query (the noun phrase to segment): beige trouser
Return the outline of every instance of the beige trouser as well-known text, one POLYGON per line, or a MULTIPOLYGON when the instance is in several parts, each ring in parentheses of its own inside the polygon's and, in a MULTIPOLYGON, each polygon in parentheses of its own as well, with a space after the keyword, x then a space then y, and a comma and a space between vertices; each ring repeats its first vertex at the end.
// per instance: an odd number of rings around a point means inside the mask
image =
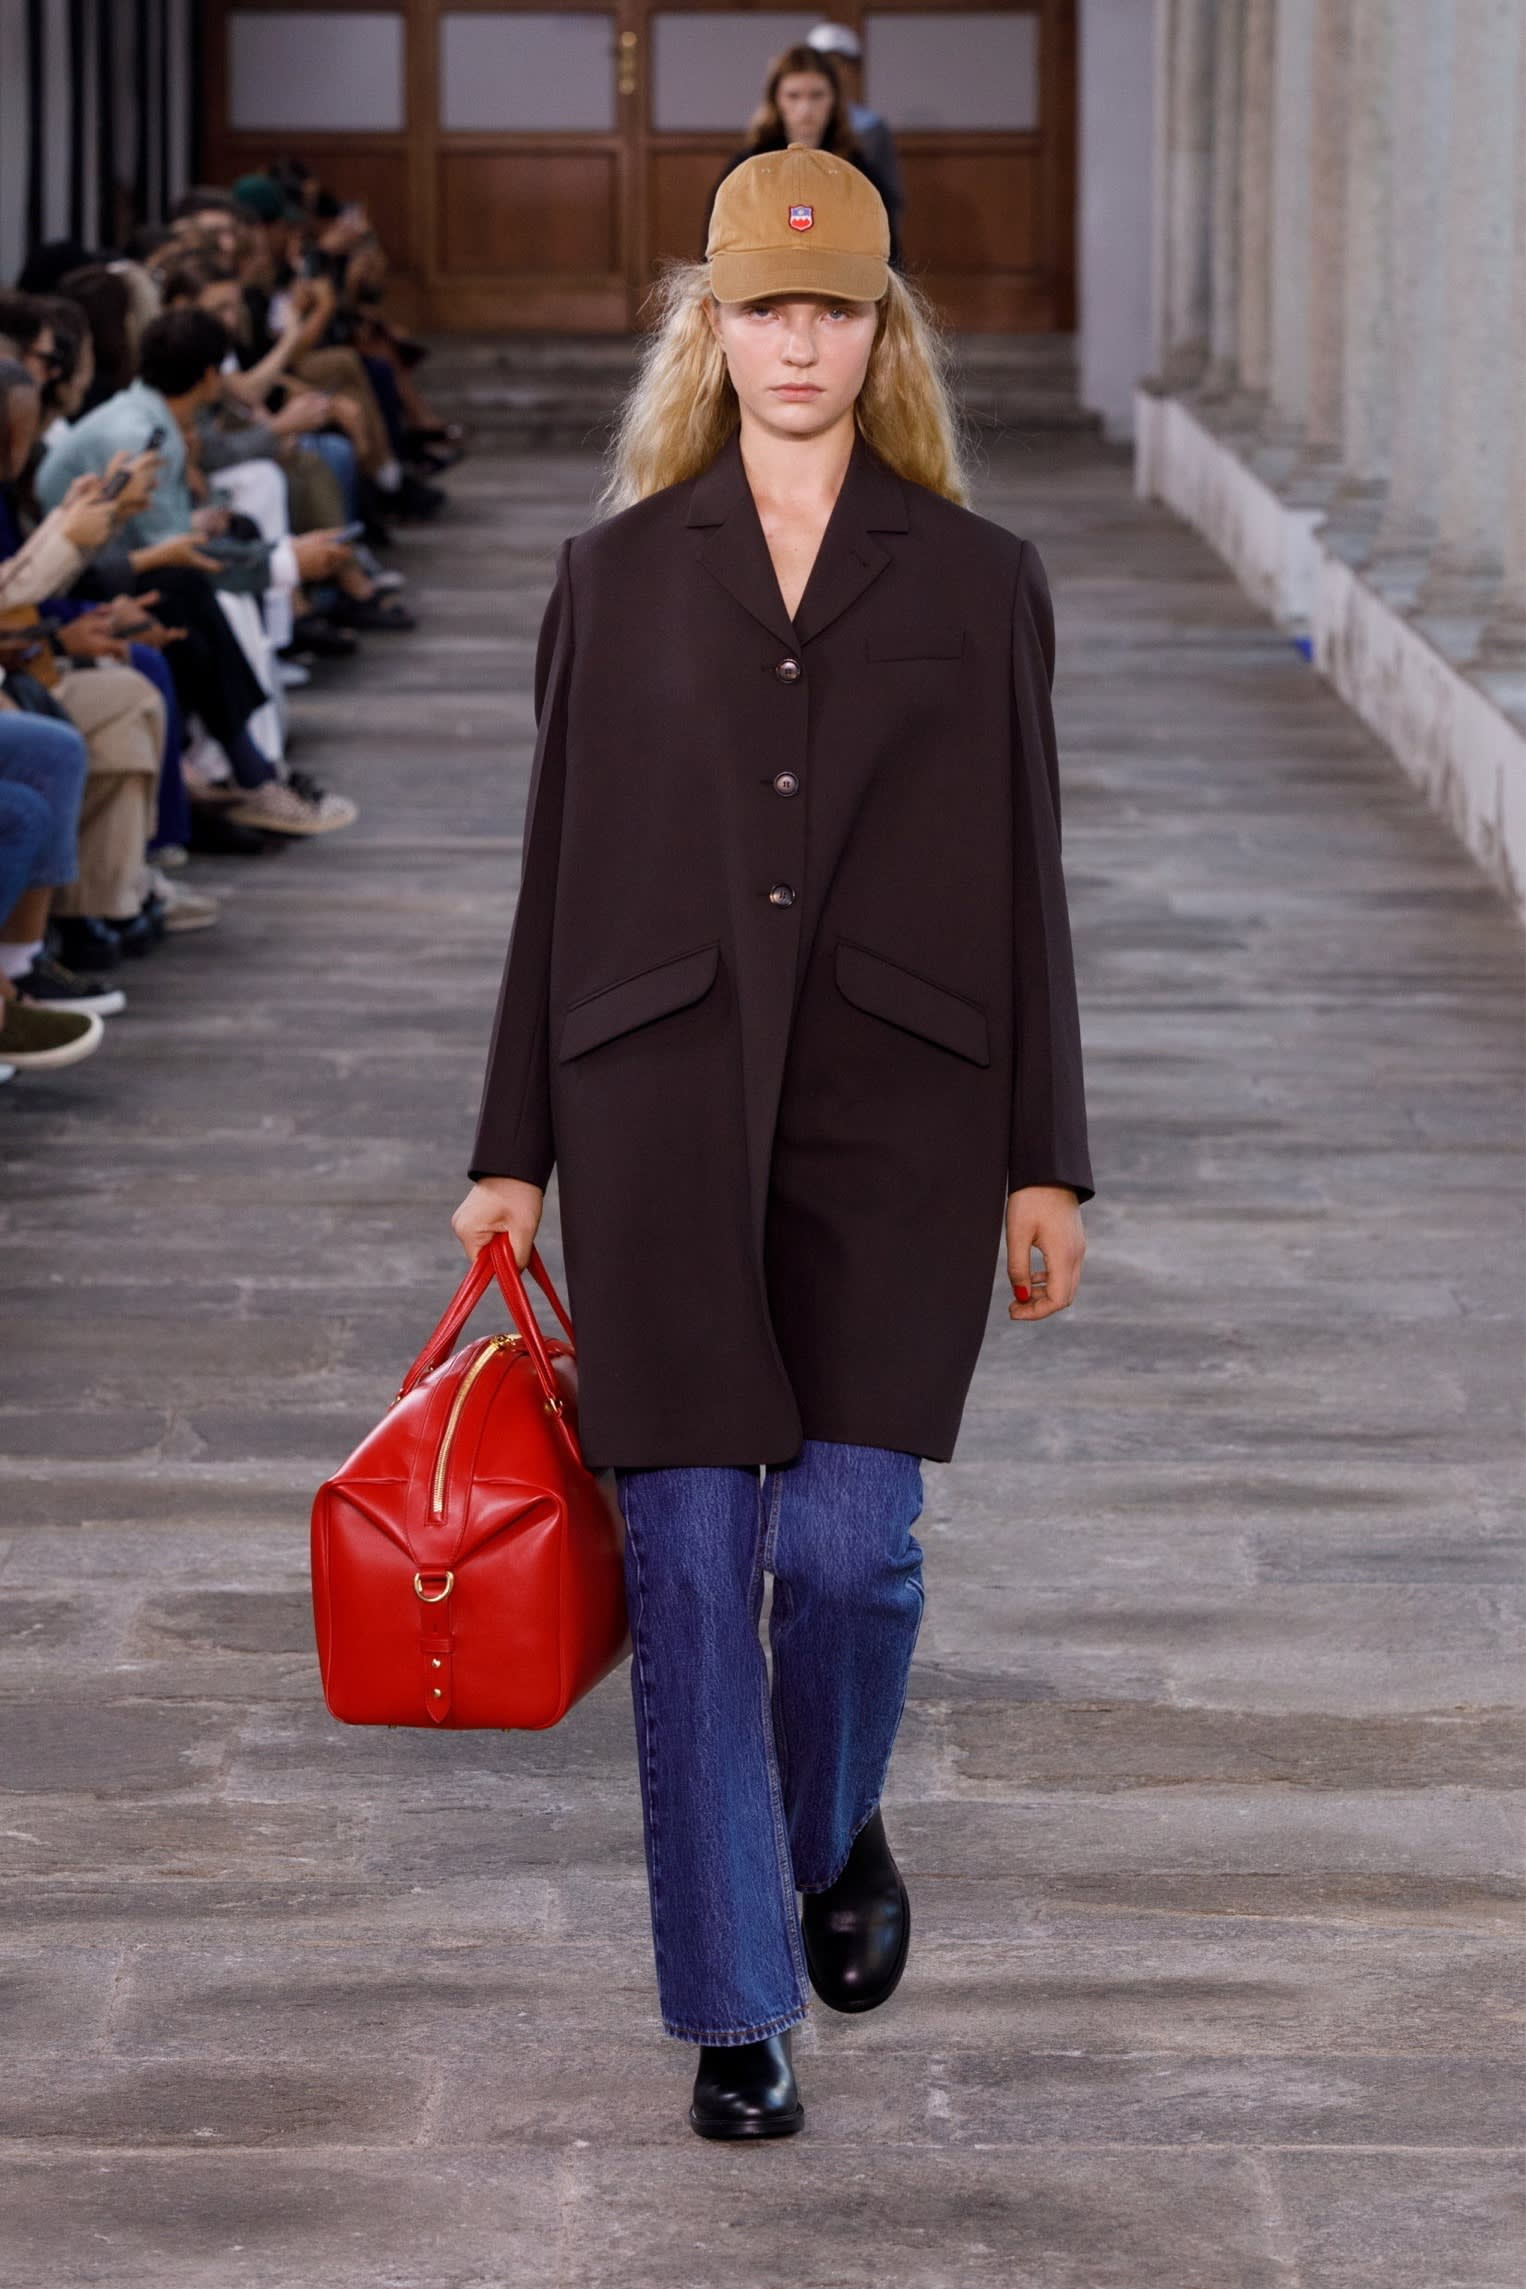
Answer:
POLYGON ((281 464, 287 479, 291 531, 297 534, 340 527, 346 522, 344 496, 337 476, 317 452, 288 449, 282 453, 281 464))
POLYGON ((310 352, 294 369, 296 377, 313 388, 352 399, 359 405, 363 418, 362 433, 356 445, 360 469, 369 476, 375 476, 391 457, 391 446, 386 426, 368 374, 359 353, 348 347, 338 346, 310 352))
POLYGON ((74 884, 54 891, 53 913, 126 920, 139 910, 146 888, 145 850, 154 823, 165 732, 165 706, 152 682, 127 665, 104 660, 89 667, 69 667, 61 673, 52 693, 86 741, 87 768, 78 821, 79 876, 74 884))

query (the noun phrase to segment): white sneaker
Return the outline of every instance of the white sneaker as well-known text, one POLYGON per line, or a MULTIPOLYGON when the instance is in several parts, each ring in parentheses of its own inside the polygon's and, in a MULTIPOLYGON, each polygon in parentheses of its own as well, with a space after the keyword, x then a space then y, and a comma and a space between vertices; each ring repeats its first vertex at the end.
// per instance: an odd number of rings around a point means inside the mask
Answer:
POLYGON ((310 793, 279 780, 272 780, 248 792, 226 814, 236 823, 274 832, 295 835, 314 835, 351 825, 358 818, 358 808, 350 799, 321 790, 309 781, 310 793))
POLYGON ((167 933, 190 931, 212 926, 220 918, 221 902, 216 896, 195 890, 186 885, 172 881, 155 866, 145 868, 148 889, 158 894, 164 905, 164 925, 167 933))

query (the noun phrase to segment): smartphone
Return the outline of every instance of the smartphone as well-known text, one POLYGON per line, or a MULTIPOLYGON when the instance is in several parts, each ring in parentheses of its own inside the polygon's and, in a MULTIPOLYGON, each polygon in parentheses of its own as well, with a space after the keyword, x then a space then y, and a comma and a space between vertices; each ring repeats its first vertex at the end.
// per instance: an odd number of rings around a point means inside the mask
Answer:
MULTIPOLYGON (((131 480, 131 468, 123 467, 103 486, 103 498, 108 501, 116 500, 126 488, 131 480)), ((142 451, 158 454, 162 447, 167 433, 161 423, 153 428, 142 451)))
POLYGON ((340 543, 352 543, 363 536, 366 528, 362 521, 354 521, 337 529, 333 537, 340 543))

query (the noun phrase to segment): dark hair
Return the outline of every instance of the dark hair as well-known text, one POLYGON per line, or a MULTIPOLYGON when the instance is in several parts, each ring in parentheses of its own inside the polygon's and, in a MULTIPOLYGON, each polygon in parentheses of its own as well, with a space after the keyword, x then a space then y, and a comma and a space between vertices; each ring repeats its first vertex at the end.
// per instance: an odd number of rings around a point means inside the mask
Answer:
POLYGON ((43 398, 45 412, 52 413, 58 410, 61 392, 72 381, 80 365, 82 349, 89 336, 89 328, 83 308, 69 298, 56 295, 38 297, 38 305, 53 333, 56 353, 53 377, 44 387, 43 398))
POLYGON ((146 223, 137 227, 130 235, 125 250, 129 259, 141 265, 148 265, 157 253, 172 241, 176 234, 169 226, 156 223, 146 223))
POLYGON ((195 303, 205 286, 237 280, 237 270, 221 259, 197 249, 186 248, 177 253, 155 274, 165 307, 195 303))
POLYGON ((147 386, 172 399, 187 395, 212 370, 219 369, 229 350, 227 330, 217 318, 195 306, 164 311, 145 328, 140 345, 140 377, 147 386))
POLYGON ((24 352, 50 324, 38 297, 32 294, 0 289, 0 334, 5 336, 24 352))
POLYGON ((134 376, 131 329, 132 295, 124 278, 103 264, 93 264, 67 274, 60 283, 60 293, 83 308, 92 338, 95 361, 95 377, 83 409, 88 411, 125 388, 134 376))
POLYGON ((12 408, 15 399, 25 391, 39 397, 38 384, 27 368, 14 360, 0 357, 0 485, 12 484, 22 472, 12 467, 15 427, 12 408))
POLYGON ((169 221, 176 222, 183 221, 197 214, 215 210, 232 216, 236 211, 237 203, 229 191, 211 186, 195 186, 179 195, 173 202, 169 210, 169 221))
POLYGON ((44 295, 56 292, 60 281, 67 273, 82 267, 96 259, 88 248, 72 240, 61 239, 42 243, 31 250, 16 280, 17 290, 29 294, 44 295))
POLYGON ((60 355, 69 358, 68 367, 62 378, 69 379, 78 363, 81 349, 89 333, 88 322, 83 308, 69 297, 56 294, 38 295, 37 302, 46 323, 51 327, 60 355))

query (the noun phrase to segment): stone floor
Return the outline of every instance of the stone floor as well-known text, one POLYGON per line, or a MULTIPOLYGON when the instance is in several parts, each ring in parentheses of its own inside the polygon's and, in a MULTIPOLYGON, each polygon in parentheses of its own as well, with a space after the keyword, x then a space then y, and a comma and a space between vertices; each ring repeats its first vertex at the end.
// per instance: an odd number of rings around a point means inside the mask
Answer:
POLYGON ((758 2152, 703 2146, 682 2122, 693 2055, 657 2027, 625 1672, 545 1737, 375 1735, 331 1723, 316 1692, 305 1570, 309 1496, 380 1410, 459 1273, 451 1234, 511 901, 531 723, 528 676, 555 544, 587 515, 590 458, 489 453, 458 473, 450 521, 402 550, 426 626, 302 696, 298 760, 360 799, 354 831, 260 860, 194 866, 228 896, 223 926, 132 969, 131 1007, 87 1066, 0 1091, 5 1323, 0 1724, 5 2061, 0 2083, 0 2282, 180 2289, 720 2289, 1491 2289, 1515 2281, 1520 1731, 1520 954, 1519 928, 1378 748, 1189 533, 1132 499, 1124 456, 1089 440, 994 447, 978 505, 1038 540, 1058 594, 1067 855, 1079 949, 1098 1183, 1081 1301, 1056 1325, 1012 1328, 998 1296, 957 1462, 928 1469, 927 1617, 886 1809, 917 1902, 917 1944, 903 1989, 871 2022, 817 2019, 796 2038, 807 2133, 758 2152))

